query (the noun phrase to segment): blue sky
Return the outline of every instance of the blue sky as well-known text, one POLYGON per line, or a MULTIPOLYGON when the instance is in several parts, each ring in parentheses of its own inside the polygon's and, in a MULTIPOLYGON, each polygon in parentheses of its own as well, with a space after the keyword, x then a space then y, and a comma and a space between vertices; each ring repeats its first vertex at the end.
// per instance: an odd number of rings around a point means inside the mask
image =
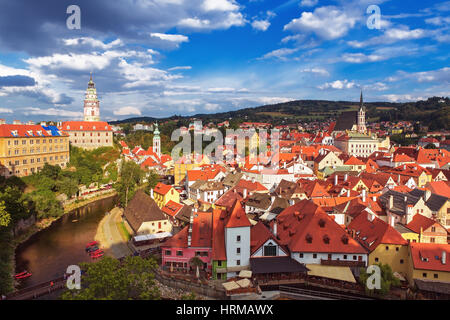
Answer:
POLYGON ((218 112, 300 99, 316 99, 357 101, 362 87, 366 101, 413 101, 435 96, 450 96, 450 1, 351 0, 343 1, 303 0, 194 0, 48 1, 0 0, 0 116, 9 122, 13 120, 64 120, 81 118, 84 94, 91 70, 99 93, 102 119, 107 121, 139 116, 161 117, 176 114, 187 115, 218 112), (71 30, 66 27, 67 6, 77 4, 81 11, 81 30, 71 30), (369 5, 378 5, 381 14, 380 29, 368 29, 367 22, 372 12, 366 13, 369 5))

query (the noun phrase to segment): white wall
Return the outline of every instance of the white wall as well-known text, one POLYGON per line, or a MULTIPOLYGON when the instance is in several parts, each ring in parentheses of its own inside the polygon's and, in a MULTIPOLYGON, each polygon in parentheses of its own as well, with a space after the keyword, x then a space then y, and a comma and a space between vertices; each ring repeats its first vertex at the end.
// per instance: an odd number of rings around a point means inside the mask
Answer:
MULTIPOLYGON (((313 257, 314 253, 303 253, 303 257, 301 259, 300 257, 300 253, 296 252, 295 252, 291 254, 291 258, 301 263, 308 264, 320 264, 322 259, 323 260, 328 260, 328 253, 317 253, 316 252, 317 256, 316 258, 313 257)), ((359 256, 362 256, 362 260, 367 266, 367 254, 352 254, 353 253, 340 254, 332 253, 332 260, 336 260, 338 259, 342 261, 359 261, 359 256), (352 259, 354 255, 356 256, 356 260, 352 259), (346 257, 348 258, 344 259, 344 255, 348 256, 346 257)))
POLYGON ((271 240, 267 240, 252 256, 253 257, 263 257, 264 255, 264 246, 271 245, 277 246, 276 247, 276 256, 287 256, 287 253, 284 252, 275 241, 271 240))
POLYGON ((249 266, 250 252, 250 227, 239 227, 237 228, 225 228, 225 238, 227 262, 227 267, 237 267, 236 261, 240 259, 240 266, 249 266), (240 254, 235 253, 237 248, 240 248, 241 250, 240 254), (239 243, 236 241, 238 234, 241 238, 239 243))

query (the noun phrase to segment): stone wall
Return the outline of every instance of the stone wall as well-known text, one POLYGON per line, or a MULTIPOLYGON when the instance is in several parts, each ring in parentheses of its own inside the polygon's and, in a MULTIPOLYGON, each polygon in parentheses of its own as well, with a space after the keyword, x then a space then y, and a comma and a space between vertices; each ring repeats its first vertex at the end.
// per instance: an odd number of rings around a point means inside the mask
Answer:
POLYGON ((169 287, 175 288, 189 292, 193 292, 197 294, 209 297, 215 299, 223 300, 227 300, 230 298, 226 294, 225 289, 221 290, 211 286, 198 283, 189 282, 179 279, 175 279, 161 275, 157 272, 155 272, 155 278, 161 283, 169 287))

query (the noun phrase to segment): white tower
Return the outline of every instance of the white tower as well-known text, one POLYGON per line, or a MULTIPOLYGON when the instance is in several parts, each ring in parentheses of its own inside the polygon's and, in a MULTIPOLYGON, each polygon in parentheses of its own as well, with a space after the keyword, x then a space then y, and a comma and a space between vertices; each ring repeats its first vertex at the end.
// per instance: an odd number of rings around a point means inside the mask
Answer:
POLYGON ((153 133, 154 134, 153 139, 153 152, 157 154, 159 158, 160 156, 161 158, 161 144, 160 133, 158 129, 158 125, 156 122, 155 127, 155 129, 153 133))
POLYGON ((360 102, 360 108, 358 112, 357 124, 357 128, 358 132, 362 133, 366 133, 367 130, 365 122, 365 107, 363 103, 363 96, 362 91, 361 89, 360 102))
POLYGON ((99 99, 98 101, 95 85, 92 79, 92 74, 91 72, 90 79, 86 93, 84 103, 84 121, 100 121, 99 99))

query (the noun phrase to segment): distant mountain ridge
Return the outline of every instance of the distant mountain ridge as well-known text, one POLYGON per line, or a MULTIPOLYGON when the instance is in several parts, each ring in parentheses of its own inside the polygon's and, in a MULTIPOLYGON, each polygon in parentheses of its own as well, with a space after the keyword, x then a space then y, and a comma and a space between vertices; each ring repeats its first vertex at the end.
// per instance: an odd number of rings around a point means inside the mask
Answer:
MULTIPOLYGON (((173 116, 164 118, 144 117, 136 117, 119 121, 109 122, 113 124, 163 122, 170 120, 185 120, 194 118, 202 120, 204 122, 212 122, 216 123, 231 119, 237 119, 245 121, 266 122, 270 122, 274 124, 289 123, 302 121, 325 120, 331 118, 335 118, 341 113, 345 111, 356 110, 359 108, 359 102, 320 100, 297 100, 288 102, 281 103, 212 114, 198 114, 191 116, 173 116)), ((432 97, 425 101, 407 102, 402 103, 382 102, 365 102, 364 104, 367 110, 367 118, 371 121, 420 121, 422 125, 428 126, 430 130, 443 129, 450 129, 450 99, 447 97, 432 97)))

